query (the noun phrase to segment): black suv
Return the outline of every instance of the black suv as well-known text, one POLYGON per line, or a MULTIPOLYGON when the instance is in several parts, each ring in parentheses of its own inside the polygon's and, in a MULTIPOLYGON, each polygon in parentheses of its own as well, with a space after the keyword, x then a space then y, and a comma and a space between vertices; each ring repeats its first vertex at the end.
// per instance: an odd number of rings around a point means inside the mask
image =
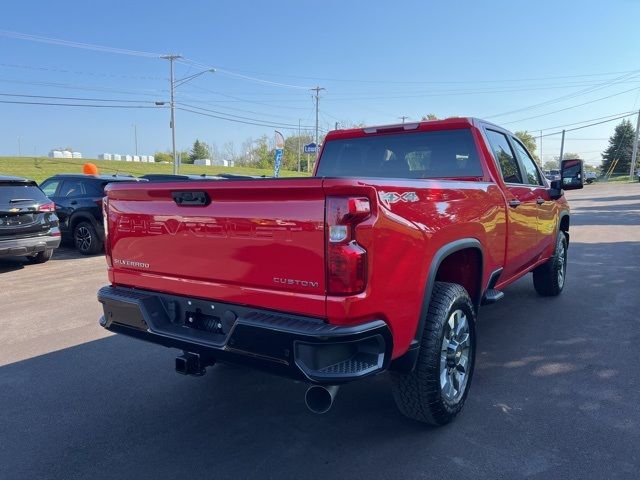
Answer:
POLYGON ((54 210, 54 204, 38 187, 35 181, 17 177, 0 176, 0 256, 20 256, 25 255, 31 263, 43 263, 50 259, 54 249, 59 246, 61 239, 57 216, 54 210))
POLYGON ((98 253, 103 249, 104 233, 102 214, 102 200, 104 196, 104 188, 108 183, 126 181, 139 181, 135 177, 127 176, 119 176, 72 174, 58 174, 43 181, 40 187, 46 195, 55 202, 55 211, 60 220, 60 228, 63 240, 72 241, 79 252, 86 255, 98 253))

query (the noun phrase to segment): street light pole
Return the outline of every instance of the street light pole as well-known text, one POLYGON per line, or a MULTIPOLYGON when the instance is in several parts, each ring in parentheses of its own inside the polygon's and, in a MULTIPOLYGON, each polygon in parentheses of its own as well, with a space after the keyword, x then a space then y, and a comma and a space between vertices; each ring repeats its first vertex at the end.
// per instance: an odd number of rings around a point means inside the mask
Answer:
MULTIPOLYGON (((170 99, 171 121, 170 126, 172 130, 172 140, 173 162, 174 166, 173 170, 175 175, 179 173, 180 160, 177 155, 176 149, 175 128, 175 88, 207 72, 215 73, 215 68, 210 68, 178 80, 174 80, 174 61, 183 57, 181 55, 171 54, 167 55, 162 55, 160 58, 169 60, 170 64, 170 99)), ((161 105, 165 102, 156 102, 156 105, 161 105)))
POLYGON ((316 155, 316 159, 319 151, 318 145, 319 141, 319 92, 326 89, 321 87, 317 86, 310 90, 315 92, 314 99, 315 97, 315 133, 316 155))
POLYGON ((170 66, 170 114, 171 118, 170 123, 170 127, 172 131, 172 143, 173 165, 173 173, 178 175, 179 169, 179 162, 176 150, 175 127, 175 111, 174 92, 175 88, 174 79, 174 61, 177 59, 182 58, 181 55, 171 54, 163 55, 160 58, 169 60, 170 66))

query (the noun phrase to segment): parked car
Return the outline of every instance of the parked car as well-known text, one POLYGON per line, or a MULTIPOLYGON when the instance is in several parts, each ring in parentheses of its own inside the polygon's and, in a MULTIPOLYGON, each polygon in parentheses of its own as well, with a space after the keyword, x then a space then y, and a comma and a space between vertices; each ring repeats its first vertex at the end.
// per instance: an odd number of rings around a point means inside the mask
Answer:
POLYGON ((163 182, 182 181, 205 180, 236 179, 266 178, 263 176, 253 176, 222 173, 217 175, 197 174, 164 174, 146 174, 139 177, 140 178, 152 182, 163 182))
POLYGON ((0 176, 0 256, 26 256, 28 261, 32 263, 44 263, 52 257, 53 252, 59 245, 61 240, 58 219, 55 213, 54 203, 42 192, 35 181, 17 177, 0 176))
POLYGON ((395 402, 406 417, 442 426, 462 410, 471 383, 476 352, 476 320, 480 306, 497 302, 504 296, 502 290, 527 273, 533 272, 533 286, 540 296, 559 296, 565 284, 569 238, 569 209, 563 190, 582 188, 583 164, 579 159, 562 161, 562 181, 548 182, 519 138, 495 125, 467 117, 435 121, 334 131, 327 134, 313 177, 205 182, 192 182, 183 188, 157 184, 111 184, 107 188, 108 237, 106 255, 110 284, 97 293, 105 312, 99 323, 108 330, 184 351, 174 363, 178 373, 200 375, 217 361, 244 364, 310 383, 305 399, 310 410, 321 414, 329 409, 341 384, 391 370, 395 402))
POLYGON ((139 177, 141 179, 146 180, 152 182, 170 182, 181 181, 204 180, 215 180, 220 179, 220 177, 214 176, 201 175, 189 174, 146 174, 139 177))
POLYGON ((591 171, 586 171, 585 174, 585 180, 587 184, 590 184, 597 180, 597 175, 595 172, 591 171))
POLYGON ((43 181, 40 187, 46 195, 55 202, 55 210, 60 222, 60 229, 63 241, 73 242, 76 249, 82 254, 88 255, 97 253, 103 250, 104 232, 102 214, 102 199, 105 195, 104 188, 107 184, 114 182, 135 182, 139 180, 134 177, 128 176, 120 176, 73 174, 58 174, 43 181))
POLYGON ((560 180, 560 170, 554 169, 545 172, 545 177, 550 181, 555 181, 560 180))

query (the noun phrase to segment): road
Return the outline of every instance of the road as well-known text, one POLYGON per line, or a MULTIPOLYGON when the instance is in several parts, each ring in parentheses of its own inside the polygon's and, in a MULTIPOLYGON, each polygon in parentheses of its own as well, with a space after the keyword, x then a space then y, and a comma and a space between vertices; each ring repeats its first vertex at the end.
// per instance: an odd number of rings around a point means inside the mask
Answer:
POLYGON ((107 281, 102 257, 80 257, 63 248, 48 265, 23 265, 17 260, 0 261, 0 479, 138 478, 350 478, 430 478, 638 478, 640 474, 640 380, 638 354, 640 339, 640 184, 587 186, 584 190, 568 193, 573 209, 567 285, 560 298, 541 298, 536 295, 529 275, 505 291, 505 300, 481 310, 478 326, 478 354, 476 371, 465 411, 453 424, 434 430, 405 419, 396 411, 386 374, 343 387, 331 412, 319 417, 306 412, 303 400, 305 385, 235 367, 215 366, 202 378, 186 378, 173 373, 173 351, 104 332, 96 323, 100 313, 94 292, 107 281))

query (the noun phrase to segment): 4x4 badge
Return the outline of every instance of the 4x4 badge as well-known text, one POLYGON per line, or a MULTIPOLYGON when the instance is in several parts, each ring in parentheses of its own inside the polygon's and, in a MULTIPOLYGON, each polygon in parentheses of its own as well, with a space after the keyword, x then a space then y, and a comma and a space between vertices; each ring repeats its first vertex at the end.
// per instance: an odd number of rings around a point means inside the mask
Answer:
POLYGON ((418 195, 415 193, 417 192, 409 191, 401 193, 393 192, 386 192, 380 191, 379 194, 380 201, 386 204, 392 204, 400 202, 416 202, 419 200, 418 195))

